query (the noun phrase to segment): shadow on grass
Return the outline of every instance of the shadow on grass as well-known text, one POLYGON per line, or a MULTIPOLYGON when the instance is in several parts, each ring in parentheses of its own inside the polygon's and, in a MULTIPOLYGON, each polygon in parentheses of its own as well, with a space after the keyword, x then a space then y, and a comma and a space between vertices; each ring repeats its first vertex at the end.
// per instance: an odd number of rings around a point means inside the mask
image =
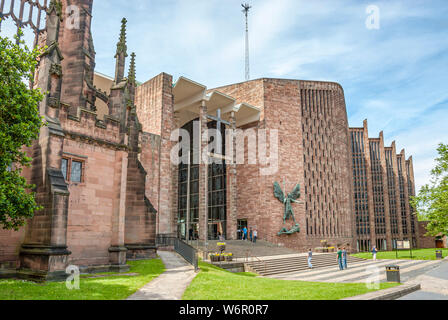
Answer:
POLYGON ((164 272, 165 269, 161 259, 151 259, 153 260, 135 261, 129 262, 131 268, 131 272, 139 274, 135 276, 121 275, 97 278, 80 278, 79 285, 80 289, 69 290, 66 286, 65 282, 50 282, 37 284, 37 283, 19 280, 0 280, 0 300, 117 300, 124 299, 136 292, 140 288, 164 272))

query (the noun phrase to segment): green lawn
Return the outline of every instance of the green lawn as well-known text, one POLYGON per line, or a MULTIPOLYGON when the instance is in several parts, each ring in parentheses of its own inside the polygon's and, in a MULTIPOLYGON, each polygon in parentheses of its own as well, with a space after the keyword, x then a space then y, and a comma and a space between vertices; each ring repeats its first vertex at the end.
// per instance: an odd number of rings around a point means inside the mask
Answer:
MULTIPOLYGON (((409 250, 398 250, 398 259, 403 259, 426 260, 436 260, 435 250, 442 250, 444 258, 448 256, 448 248, 443 249, 412 249, 412 259, 409 250)), ((379 251, 377 254, 377 259, 396 259, 396 251, 379 251)), ((352 254, 352 256, 358 257, 366 259, 372 259, 372 253, 359 253, 357 254, 352 254)))
MULTIPOLYGON (((335 300, 367 293, 375 290, 368 289, 364 283, 325 283, 281 280, 275 279, 257 277, 253 274, 247 273, 240 274, 236 273, 232 273, 206 263, 200 262, 200 272, 192 282, 183 295, 183 300, 335 300)), ((381 283, 379 288, 384 289, 399 285, 394 283, 381 283)))
POLYGON ((64 282, 49 282, 41 284, 26 281, 16 280, 0 280, 0 300, 119 300, 124 299, 134 293, 140 288, 162 273, 165 269, 163 262, 159 259, 151 259, 153 260, 133 261, 127 262, 131 267, 129 273, 139 273, 135 276, 127 276, 123 275, 98 278, 88 278, 81 276, 79 290, 68 290, 64 282))

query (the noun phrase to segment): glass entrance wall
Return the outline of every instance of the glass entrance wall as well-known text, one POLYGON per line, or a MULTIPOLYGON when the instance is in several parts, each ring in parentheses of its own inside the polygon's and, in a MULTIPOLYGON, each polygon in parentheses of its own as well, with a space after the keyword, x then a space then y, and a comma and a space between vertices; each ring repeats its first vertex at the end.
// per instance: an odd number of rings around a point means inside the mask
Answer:
MULTIPOLYGON (((179 175, 178 180, 178 237, 182 239, 187 239, 188 235, 190 240, 194 240, 198 239, 199 233, 199 229, 202 225, 199 224, 199 164, 193 164, 193 151, 190 154, 190 206, 189 219, 190 223, 187 228, 187 222, 188 164, 181 163, 178 168, 179 175)), ((226 238, 226 165, 224 160, 214 162, 208 166, 208 228, 207 232, 209 240, 218 240, 220 235, 226 238)), ((193 122, 198 120, 193 120, 182 127, 190 133, 190 146, 192 149, 193 143, 193 122)), ((222 138, 222 151, 211 150, 212 153, 225 154, 225 126, 221 125, 222 138)), ((212 121, 208 123, 208 128, 216 128, 216 122, 212 121)), ((209 142, 213 141, 214 137, 210 137, 209 142)))
MULTIPOLYGON (((188 164, 180 163, 178 170, 179 175, 178 180, 178 237, 185 240, 188 234, 191 241, 198 239, 199 209, 199 165, 193 163, 193 151, 190 154, 190 212, 189 221, 190 223, 187 229, 186 225, 187 221, 187 210, 188 164)), ((183 129, 188 130, 190 134, 190 146, 193 146, 193 122, 190 122, 183 127, 183 129)))
POLYGON ((221 234, 224 238, 226 235, 226 166, 224 161, 222 164, 213 164, 209 165, 208 176, 209 174, 208 185, 208 217, 209 229, 208 236, 209 240, 217 240, 221 234))

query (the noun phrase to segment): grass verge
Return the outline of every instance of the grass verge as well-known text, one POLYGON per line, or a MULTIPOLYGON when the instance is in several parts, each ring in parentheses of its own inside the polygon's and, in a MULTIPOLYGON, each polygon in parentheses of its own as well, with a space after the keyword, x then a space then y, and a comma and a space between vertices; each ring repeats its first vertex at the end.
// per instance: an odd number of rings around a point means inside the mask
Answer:
MULTIPOLYGON (((256 277, 252 274, 242 274, 232 273, 209 264, 202 262, 198 262, 201 270, 184 293, 183 300, 336 300, 363 294, 374 291, 374 289, 368 289, 364 283, 323 283, 273 279, 269 278, 256 277)), ((385 289, 399 285, 394 283, 380 283, 380 289, 385 289)))
POLYGON ((164 272, 165 268, 161 259, 151 259, 153 260, 129 261, 130 269, 129 273, 136 273, 136 276, 129 276, 121 275, 96 278, 88 278, 81 276, 80 281, 79 290, 71 290, 67 289, 65 282, 59 282, 35 283, 27 281, 6 279, 8 280, 0 280, 0 300, 119 300, 124 299, 136 292, 140 288, 164 272))
MULTIPOLYGON (((435 250, 442 250, 443 257, 448 257, 448 249, 447 248, 443 249, 412 249, 412 259, 411 256, 411 252, 408 250, 400 250, 396 253, 395 251, 379 251, 377 254, 377 259, 397 259, 428 260, 436 260, 435 250)), ((366 259, 372 259, 372 253, 358 253, 356 254, 352 254, 352 256, 358 257, 366 259)))

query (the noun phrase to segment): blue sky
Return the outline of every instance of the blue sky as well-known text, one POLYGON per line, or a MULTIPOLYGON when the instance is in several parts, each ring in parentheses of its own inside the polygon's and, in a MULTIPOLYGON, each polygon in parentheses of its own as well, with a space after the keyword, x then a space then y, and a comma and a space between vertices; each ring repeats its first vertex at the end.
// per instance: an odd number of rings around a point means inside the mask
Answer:
MULTIPOLYGON (((441 142, 448 143, 448 0, 367 1, 351 0, 247 0, 253 7, 250 16, 250 40, 251 78, 269 77, 340 82, 344 89, 350 126, 362 126, 362 121, 367 118, 369 122, 369 135, 376 138, 383 129, 387 146, 396 139, 398 151, 405 147, 407 156, 413 155, 417 188, 429 181, 429 171, 433 167, 437 144, 441 142), (380 10, 380 30, 370 30, 365 27, 367 5, 376 5, 380 10)), ((137 79, 143 82, 162 72, 172 74, 175 80, 182 75, 204 84, 211 88, 244 80, 244 17, 241 11, 241 0, 94 0, 92 29, 96 53, 96 70, 109 75, 114 75, 114 56, 122 17, 128 18, 128 51, 137 53, 137 79)))

